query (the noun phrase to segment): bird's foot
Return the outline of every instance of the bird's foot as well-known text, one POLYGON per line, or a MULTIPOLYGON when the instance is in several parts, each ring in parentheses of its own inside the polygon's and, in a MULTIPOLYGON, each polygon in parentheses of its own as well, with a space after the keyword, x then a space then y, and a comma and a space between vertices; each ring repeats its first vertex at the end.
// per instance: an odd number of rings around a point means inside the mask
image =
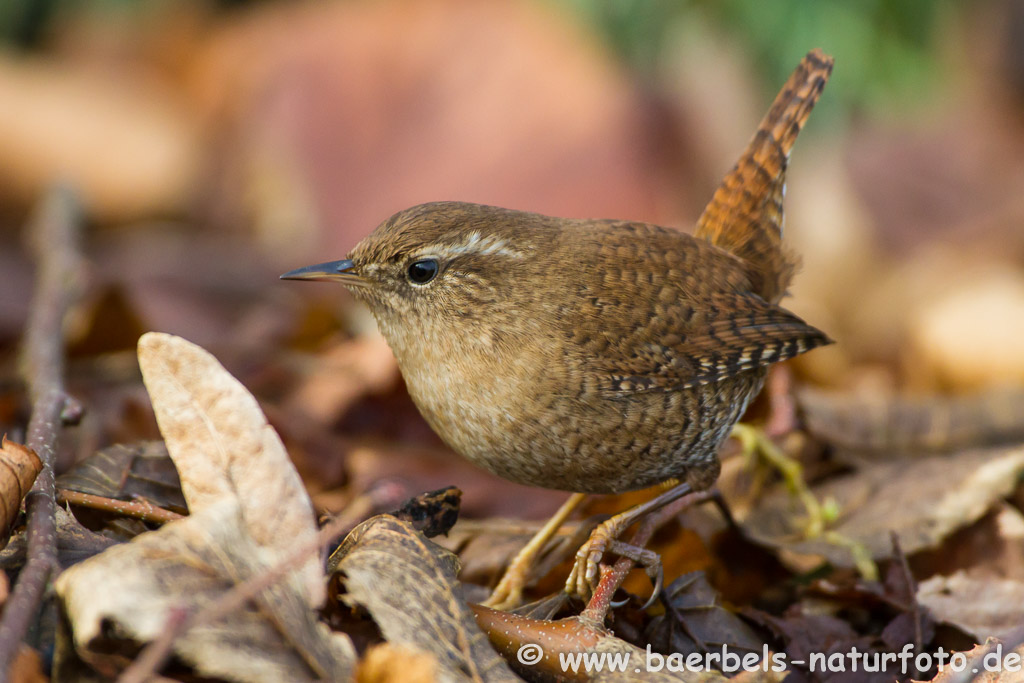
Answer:
POLYGON ((652 594, 641 608, 642 611, 653 604, 664 587, 664 573, 660 555, 654 551, 625 543, 614 539, 608 546, 608 550, 620 556, 628 558, 637 564, 643 567, 653 586, 652 594))
MULTIPOLYGON (((584 600, 589 601, 594 597, 600 582, 607 579, 606 575, 599 571, 603 552, 610 552, 625 558, 642 567, 650 579, 654 588, 651 595, 640 609, 645 609, 655 602, 664 585, 664 574, 660 555, 651 550, 614 539, 606 540, 602 538, 604 548, 593 565, 589 563, 597 550, 589 541, 578 551, 576 563, 567 581, 566 590, 569 594, 574 593, 584 600), (595 579, 592 583, 585 580, 588 565, 595 567, 595 579)), ((608 595, 608 607, 620 607, 627 602, 612 602, 608 595)), ((591 541, 596 540, 591 536, 591 541)))
POLYGON ((601 523, 591 534, 589 538, 577 552, 574 565, 566 582, 566 592, 587 600, 592 596, 599 582, 601 561, 605 553, 610 551, 643 566, 655 585, 655 597, 660 590, 663 580, 663 575, 660 557, 654 552, 635 545, 619 541, 618 536, 640 518, 691 492, 688 484, 681 484, 641 505, 636 506, 601 523))

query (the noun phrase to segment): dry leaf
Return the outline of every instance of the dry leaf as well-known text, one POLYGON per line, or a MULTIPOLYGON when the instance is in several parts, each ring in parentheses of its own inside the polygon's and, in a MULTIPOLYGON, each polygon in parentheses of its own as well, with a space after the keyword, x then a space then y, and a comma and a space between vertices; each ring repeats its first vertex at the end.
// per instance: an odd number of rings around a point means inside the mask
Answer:
MULTIPOLYGON (((1024 659, 1024 645, 1009 649, 996 639, 990 638, 985 643, 977 645, 970 650, 962 653, 949 652, 945 668, 933 678, 930 683, 961 683, 965 681, 972 683, 1020 683, 1022 677, 1020 664, 1024 659), (964 654, 966 659, 955 668, 950 665, 952 656, 964 654), (1013 668, 1003 666, 1003 660, 1012 659, 1013 668)), ((925 682, 914 680, 910 683, 923 683, 925 682)))
POLYGON ((935 576, 921 583, 918 588, 917 599, 923 605, 929 608, 937 619, 953 624, 981 641, 990 637, 1005 638, 1024 623, 1024 582, 987 577, 983 578, 974 578, 961 571, 949 576, 935 576))
MULTIPOLYGON (((256 544, 247 532, 248 522, 236 499, 229 498, 216 505, 205 505, 191 516, 117 546, 60 574, 55 585, 71 624, 77 653, 88 663, 110 661, 106 654, 129 642, 146 643, 159 637, 177 610, 195 613, 240 583, 265 572, 278 555, 256 544)), ((174 653, 204 675, 238 681, 263 681, 346 680, 351 674, 355 657, 347 637, 331 633, 306 603, 306 589, 293 574, 265 589, 242 609, 216 622, 196 624, 174 642, 174 653)))
POLYGON ((916 554, 913 563, 915 573, 922 576, 951 575, 963 569, 976 578, 991 577, 1024 581, 1024 516, 1016 506, 1004 501, 994 507, 992 511, 977 522, 951 535, 937 548, 916 554))
POLYGON ((4 547, 8 540, 8 533, 18 514, 22 501, 29 491, 36 477, 42 468, 42 464, 35 452, 26 446, 10 441, 4 436, 0 445, 0 548, 4 547))
POLYGON ((144 441, 130 445, 115 445, 101 450, 75 464, 71 469, 56 478, 57 488, 124 500, 130 500, 141 497, 157 506, 184 513, 186 509, 178 474, 162 441, 144 441))
POLYGON ((457 560, 452 554, 429 541, 407 523, 386 515, 380 515, 365 522, 352 531, 335 554, 337 569, 346 575, 345 586, 350 599, 368 610, 387 641, 432 653, 436 656, 440 667, 438 681, 517 681, 505 662, 499 657, 477 625, 472 612, 460 595, 456 579, 457 560))
MULTIPOLYGON (((82 526, 73 516, 62 507, 58 506, 56 511, 58 562, 61 568, 66 568, 91 557, 116 544, 115 540, 91 531, 82 526)), ((27 543, 25 531, 20 530, 12 537, 10 545, 0 552, 0 570, 12 572, 19 570, 24 566, 27 552, 27 543)))
POLYGON ((324 423, 330 423, 338 419, 356 401, 367 394, 382 392, 393 386, 398 380, 399 375, 397 363, 390 348, 381 334, 370 334, 337 344, 316 359, 315 370, 307 375, 290 400, 291 407, 296 408, 324 423))
POLYGON ((764 642, 750 626, 720 604, 721 596, 708 582, 704 572, 698 571, 680 576, 665 589, 668 608, 665 614, 654 618, 645 631, 645 637, 658 652, 687 654, 700 651, 702 645, 715 649, 725 645, 742 655, 743 651, 760 652, 764 642), (701 644, 695 643, 694 638, 699 639, 701 644))
POLYGON ((754 609, 745 610, 746 616, 766 628, 780 641, 785 644, 785 651, 790 659, 807 661, 811 653, 827 648, 833 650, 857 643, 860 636, 847 622, 831 615, 814 613, 808 614, 801 608, 788 610, 785 615, 776 616, 754 609))
MULTIPOLYGON (((820 499, 834 498, 839 503, 840 517, 833 530, 847 539, 860 544, 876 559, 888 558, 892 553, 891 532, 897 532, 902 550, 908 555, 935 546, 952 532, 978 520, 998 501, 1011 493, 1024 466, 1024 446, 1010 448, 968 451, 952 456, 874 463, 855 473, 830 480, 811 490, 820 499)), ((798 527, 804 513, 798 502, 785 491, 765 499, 743 522, 745 531, 758 541, 787 550, 779 559, 800 567, 801 561, 788 554, 822 556, 838 566, 853 566, 850 548, 818 539, 804 540, 798 527)))
POLYGON ((950 452, 960 449, 1024 442, 1024 388, 1004 387, 969 396, 912 398, 897 397, 875 391, 868 394, 843 393, 801 388, 796 394, 808 432, 830 444, 861 453, 868 451, 897 452, 918 455, 928 452, 950 452))
MULTIPOLYGON (((183 493, 193 514, 227 497, 238 500, 248 535, 263 548, 281 553, 294 544, 313 538, 317 533, 312 505, 280 439, 268 423, 255 398, 206 351, 178 337, 159 333, 148 333, 139 340, 139 363, 162 435, 180 475, 183 493)), ((326 592, 320 558, 312 556, 299 571, 311 606, 320 605, 326 592)))
POLYGON ((85 661, 106 668, 118 665, 118 657, 106 654, 160 637, 174 614, 191 614, 197 622, 174 642, 174 653, 204 675, 241 681, 347 679, 354 668, 354 652, 346 636, 332 634, 309 608, 324 590, 324 575, 316 556, 248 602, 247 607, 216 622, 203 622, 201 609, 235 586, 266 572, 267 568, 316 535, 311 506, 275 432, 267 424, 254 398, 205 351, 176 337, 150 333, 140 340, 140 363, 168 449, 178 469, 192 516, 113 548, 61 574, 55 586, 72 626, 76 653, 85 661))
POLYGON ((437 661, 430 653, 385 642, 369 648, 360 662, 355 674, 355 683, 434 683, 437 679, 437 661))

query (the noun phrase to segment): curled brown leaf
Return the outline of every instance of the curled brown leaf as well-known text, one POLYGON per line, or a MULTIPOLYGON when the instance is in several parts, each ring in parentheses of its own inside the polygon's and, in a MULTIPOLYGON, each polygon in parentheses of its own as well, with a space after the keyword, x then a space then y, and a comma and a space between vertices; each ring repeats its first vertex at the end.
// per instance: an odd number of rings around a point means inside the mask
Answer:
POLYGON ((0 549, 6 545, 9 531, 16 518, 22 502, 42 468, 42 463, 34 451, 26 446, 10 441, 4 436, 0 445, 0 549))
POLYGON ((494 650, 478 626, 470 609, 462 598, 456 581, 457 563, 455 556, 431 542, 409 524, 388 515, 380 515, 365 522, 352 531, 332 558, 345 576, 345 586, 350 600, 366 608, 389 643, 403 645, 431 653, 437 658, 439 669, 437 679, 441 681, 513 681, 517 678, 494 650))

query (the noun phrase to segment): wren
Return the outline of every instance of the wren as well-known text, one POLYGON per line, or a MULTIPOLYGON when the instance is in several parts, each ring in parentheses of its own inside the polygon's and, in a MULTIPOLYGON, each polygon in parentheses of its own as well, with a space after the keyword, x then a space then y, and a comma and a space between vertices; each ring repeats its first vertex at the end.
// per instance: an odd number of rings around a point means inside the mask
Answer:
POLYGON ((414 206, 390 217, 341 260, 293 270, 281 278, 329 280, 341 283, 370 308, 397 359, 409 393, 428 423, 456 452, 497 475, 524 484, 584 493, 618 493, 678 479, 698 491, 712 486, 719 472, 717 449, 762 385, 769 366, 830 342, 826 335, 778 305, 796 269, 796 258, 781 244, 784 173, 791 147, 831 73, 832 59, 816 50, 808 54, 781 91, 740 160, 715 193, 692 235, 651 224, 616 220, 568 219, 464 202, 438 202, 414 206))

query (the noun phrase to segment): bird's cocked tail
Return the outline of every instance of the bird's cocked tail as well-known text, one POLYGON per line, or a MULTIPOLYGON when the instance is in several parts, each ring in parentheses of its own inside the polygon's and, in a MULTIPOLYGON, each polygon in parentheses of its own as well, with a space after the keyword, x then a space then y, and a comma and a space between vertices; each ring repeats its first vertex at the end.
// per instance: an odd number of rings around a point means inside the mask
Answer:
POLYGON ((786 165, 794 142, 820 95, 833 68, 833 58, 816 48, 807 54, 789 78, 760 124, 753 138, 733 169, 724 179, 699 219, 695 234, 747 261, 754 281, 754 290, 767 301, 775 303, 783 297, 799 262, 782 244, 783 204, 786 165))

